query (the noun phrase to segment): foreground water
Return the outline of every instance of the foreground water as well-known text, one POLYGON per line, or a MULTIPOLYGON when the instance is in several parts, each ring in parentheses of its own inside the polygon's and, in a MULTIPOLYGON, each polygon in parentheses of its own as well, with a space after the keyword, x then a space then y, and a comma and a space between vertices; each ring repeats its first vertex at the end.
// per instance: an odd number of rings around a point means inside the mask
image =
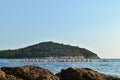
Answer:
POLYGON ((100 59, 93 59, 92 62, 25 62, 23 61, 21 62, 22 59, 15 59, 15 62, 10 62, 10 59, 0 59, 0 67, 7 66, 13 67, 17 66, 32 65, 43 67, 48 69, 54 73, 55 74, 61 71, 61 69, 65 69, 69 67, 74 66, 81 68, 90 68, 94 70, 98 71, 105 74, 115 76, 120 77, 120 59, 106 59, 105 61, 100 59))

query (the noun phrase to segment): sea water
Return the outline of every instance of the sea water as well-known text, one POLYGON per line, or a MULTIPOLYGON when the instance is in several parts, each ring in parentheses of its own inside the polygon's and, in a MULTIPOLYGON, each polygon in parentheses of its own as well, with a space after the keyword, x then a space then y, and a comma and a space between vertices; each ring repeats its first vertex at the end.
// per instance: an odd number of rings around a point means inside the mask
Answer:
POLYGON ((21 62, 22 59, 15 59, 15 61, 11 62, 10 59, 0 59, 0 67, 8 66, 13 67, 19 66, 32 65, 46 68, 53 72, 55 74, 61 71, 61 69, 65 69, 72 66, 80 68, 90 68, 96 71, 98 71, 107 75, 110 75, 120 77, 120 59, 105 59, 105 61, 104 61, 101 59, 92 59, 92 62, 55 62, 57 61, 53 62, 21 62))

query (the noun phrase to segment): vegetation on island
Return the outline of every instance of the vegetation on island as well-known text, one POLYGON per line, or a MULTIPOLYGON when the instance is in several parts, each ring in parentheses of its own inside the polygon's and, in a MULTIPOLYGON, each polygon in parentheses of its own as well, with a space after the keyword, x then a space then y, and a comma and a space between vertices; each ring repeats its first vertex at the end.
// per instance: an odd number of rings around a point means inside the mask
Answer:
POLYGON ((0 58, 36 58, 51 57, 68 57, 72 56, 70 57, 75 57, 77 56, 83 58, 99 58, 96 54, 84 48, 80 48, 77 46, 63 45, 65 44, 56 43, 51 41, 49 42, 44 42, 37 44, 33 45, 23 48, 12 50, 4 50, 0 51, 0 58))

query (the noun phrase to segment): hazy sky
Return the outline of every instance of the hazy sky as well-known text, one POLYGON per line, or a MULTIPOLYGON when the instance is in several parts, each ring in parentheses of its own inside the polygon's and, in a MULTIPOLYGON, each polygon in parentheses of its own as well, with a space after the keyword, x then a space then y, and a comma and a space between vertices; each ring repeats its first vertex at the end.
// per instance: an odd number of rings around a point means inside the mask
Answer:
POLYGON ((120 0, 0 0, 0 50, 7 49, 14 49, 24 47, 33 44, 46 41, 53 41, 71 45, 78 46, 84 48, 86 48, 98 54, 100 57, 105 58, 120 58, 120 0))

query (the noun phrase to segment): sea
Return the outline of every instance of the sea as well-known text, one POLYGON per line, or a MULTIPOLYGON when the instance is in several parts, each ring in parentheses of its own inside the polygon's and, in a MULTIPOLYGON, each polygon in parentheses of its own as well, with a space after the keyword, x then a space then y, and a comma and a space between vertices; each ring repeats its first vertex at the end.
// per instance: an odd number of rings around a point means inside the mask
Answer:
POLYGON ((68 69, 66 68, 71 67, 86 68, 90 68, 96 71, 103 73, 107 75, 115 76, 116 77, 120 77, 120 59, 91 59, 87 60, 89 59, 84 59, 80 61, 73 61, 74 59, 71 61, 63 61, 60 59, 55 59, 52 61, 49 60, 49 61, 45 59, 41 59, 43 60, 41 62, 39 58, 39 62, 38 60, 37 62, 38 59, 0 59, 0 67, 4 67, 6 66, 11 67, 15 67, 28 65, 32 65, 46 68, 48 69, 55 74, 61 71, 61 69, 68 69))

